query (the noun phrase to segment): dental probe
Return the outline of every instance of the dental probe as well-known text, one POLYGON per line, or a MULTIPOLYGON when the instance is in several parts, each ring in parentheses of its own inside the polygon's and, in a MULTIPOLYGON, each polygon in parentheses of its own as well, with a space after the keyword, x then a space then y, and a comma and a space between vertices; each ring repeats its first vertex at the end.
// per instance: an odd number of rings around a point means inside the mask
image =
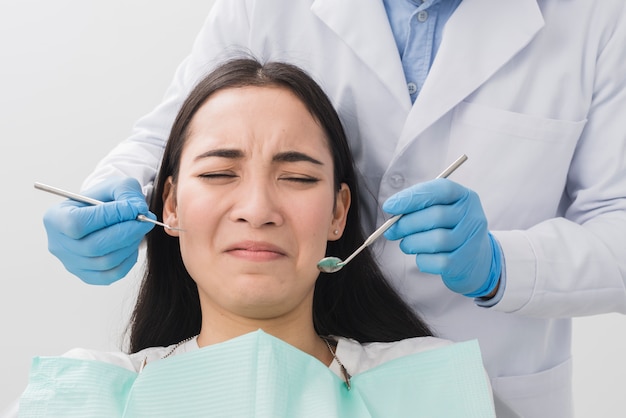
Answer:
MULTIPOLYGON (((100 205, 106 203, 99 200, 75 193, 58 188, 38 182, 34 182, 34 188, 44 191, 76 201, 92 205, 100 205)), ((170 230, 180 230, 180 229, 172 227, 164 223, 151 219, 144 215, 141 214, 137 216, 136 220, 144 222, 154 223, 152 224, 158 225, 170 230)))

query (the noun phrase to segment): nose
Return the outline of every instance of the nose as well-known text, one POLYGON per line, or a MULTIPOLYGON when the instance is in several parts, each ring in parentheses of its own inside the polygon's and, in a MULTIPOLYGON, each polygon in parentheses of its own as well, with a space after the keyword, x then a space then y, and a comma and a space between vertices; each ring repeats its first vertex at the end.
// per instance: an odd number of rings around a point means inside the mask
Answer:
POLYGON ((245 222, 256 229, 267 225, 274 225, 278 226, 282 224, 284 219, 280 209, 279 200, 276 191, 271 186, 261 181, 255 181, 239 188, 237 199, 232 208, 230 215, 231 220, 235 222, 245 222))

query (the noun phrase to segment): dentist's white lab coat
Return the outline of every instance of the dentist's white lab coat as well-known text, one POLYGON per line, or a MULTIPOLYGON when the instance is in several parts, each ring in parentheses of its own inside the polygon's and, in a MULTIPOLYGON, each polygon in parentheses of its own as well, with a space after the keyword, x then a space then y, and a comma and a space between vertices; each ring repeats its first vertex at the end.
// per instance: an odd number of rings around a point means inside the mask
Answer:
POLYGON ((493 232, 505 254, 506 288, 503 299, 493 308, 478 308, 472 300, 449 292, 439 278, 419 273, 412 257, 405 255, 390 241, 376 248, 384 268, 393 278, 395 286, 441 336, 455 341, 478 337, 494 390, 525 416, 571 417, 570 316, 626 311, 626 15, 623 0, 568 0, 464 0, 446 24, 440 49, 417 100, 412 107, 396 45, 381 1, 327 0, 217 0, 189 57, 182 63, 162 105, 138 122, 135 133, 104 159, 85 185, 113 174, 131 175, 150 187, 172 121, 181 102, 197 80, 223 58, 233 57, 233 51, 249 51, 261 59, 289 61, 304 68, 322 85, 341 114, 361 176, 367 233, 384 219, 370 193, 381 203, 400 189, 432 178, 463 152, 470 159, 450 178, 478 192, 493 232))

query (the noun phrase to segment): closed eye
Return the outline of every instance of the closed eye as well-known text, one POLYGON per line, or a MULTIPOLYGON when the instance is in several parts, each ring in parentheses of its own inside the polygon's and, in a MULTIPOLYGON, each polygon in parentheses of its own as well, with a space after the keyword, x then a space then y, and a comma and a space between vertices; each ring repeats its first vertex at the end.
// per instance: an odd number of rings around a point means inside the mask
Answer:
POLYGON ((214 173, 204 173, 197 176, 211 183, 223 184, 224 183, 228 183, 239 176, 235 174, 226 172, 216 172, 214 173))
POLYGON ((300 183, 311 184, 316 183, 320 181, 318 178, 308 177, 282 177, 281 180, 283 180, 300 183))
POLYGON ((231 177, 236 177, 236 175, 229 173, 202 173, 204 174, 200 174, 199 177, 208 178, 212 178, 231 177))

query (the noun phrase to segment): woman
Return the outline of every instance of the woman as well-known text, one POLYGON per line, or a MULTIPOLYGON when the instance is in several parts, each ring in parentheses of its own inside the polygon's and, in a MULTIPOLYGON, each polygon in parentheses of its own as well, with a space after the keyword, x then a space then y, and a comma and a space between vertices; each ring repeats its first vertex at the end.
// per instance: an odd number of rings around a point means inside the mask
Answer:
POLYGON ((148 235, 147 268, 129 328, 131 355, 74 351, 67 357, 99 360, 95 363, 61 361, 53 367, 35 362, 30 383, 20 405, 21 412, 35 414, 68 395, 62 408, 106 408, 122 415, 191 415, 204 411, 235 416, 372 415, 398 416, 404 411, 445 416, 493 416, 488 382, 477 350, 438 339, 389 286, 367 249, 338 273, 320 275, 316 265, 326 254, 344 258, 364 241, 358 211, 356 178, 343 128, 329 100, 311 78, 292 65, 276 63, 261 64, 248 58, 230 61, 215 70, 196 86, 180 110, 167 145, 150 209, 173 228, 154 230, 148 235), (70 390, 48 398, 50 381, 71 381, 70 390), (386 367, 376 367, 395 359, 386 367))

